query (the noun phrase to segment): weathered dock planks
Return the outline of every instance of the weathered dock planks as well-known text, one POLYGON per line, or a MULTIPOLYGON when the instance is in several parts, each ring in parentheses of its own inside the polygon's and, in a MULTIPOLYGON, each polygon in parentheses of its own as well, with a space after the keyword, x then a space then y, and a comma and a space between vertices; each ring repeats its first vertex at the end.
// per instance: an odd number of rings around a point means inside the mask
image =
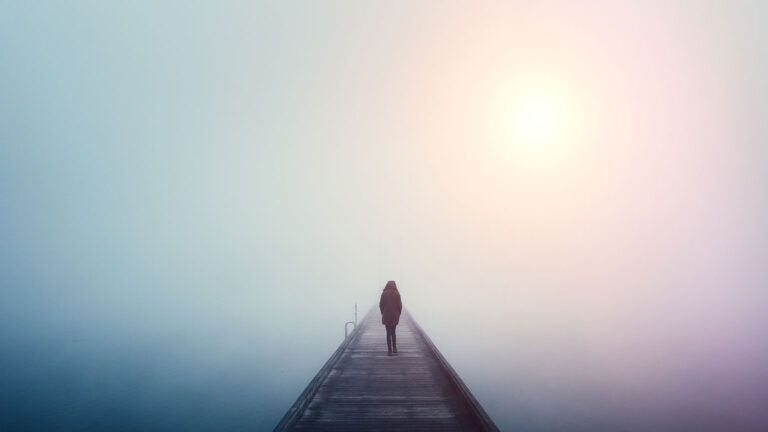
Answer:
POLYGON ((398 355, 387 356, 384 328, 381 324, 378 309, 370 312, 325 364, 275 429, 279 431, 497 431, 498 429, 424 332, 408 313, 404 312, 397 329, 398 355))

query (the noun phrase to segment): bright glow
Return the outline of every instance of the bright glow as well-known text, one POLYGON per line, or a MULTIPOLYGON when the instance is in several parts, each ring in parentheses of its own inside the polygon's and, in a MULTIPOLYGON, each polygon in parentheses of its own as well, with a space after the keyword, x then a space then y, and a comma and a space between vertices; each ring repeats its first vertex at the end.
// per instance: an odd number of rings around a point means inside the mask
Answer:
POLYGON ((559 93, 550 89, 530 89, 518 95, 513 101, 509 115, 508 125, 511 138, 516 146, 535 148, 549 147, 567 139, 571 121, 569 110, 564 97, 559 93))

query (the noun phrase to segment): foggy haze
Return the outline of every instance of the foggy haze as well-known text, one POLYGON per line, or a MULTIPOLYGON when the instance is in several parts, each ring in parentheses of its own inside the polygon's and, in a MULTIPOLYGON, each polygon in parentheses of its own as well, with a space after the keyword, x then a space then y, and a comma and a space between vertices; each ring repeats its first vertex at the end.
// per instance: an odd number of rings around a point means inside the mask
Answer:
POLYGON ((292 3, 39 3, 7 2, 0 6, 0 236, 0 429, 271 430, 340 342, 356 301, 362 315, 374 306, 387 279, 397 280, 405 304, 502 430, 761 430, 767 427, 768 373, 766 236, 768 76, 766 9, 761 3, 676 2, 672 4, 554 3, 538 7, 502 2, 292 3), (525 146, 508 117, 521 96, 541 90, 562 97, 565 122, 555 144, 525 146))

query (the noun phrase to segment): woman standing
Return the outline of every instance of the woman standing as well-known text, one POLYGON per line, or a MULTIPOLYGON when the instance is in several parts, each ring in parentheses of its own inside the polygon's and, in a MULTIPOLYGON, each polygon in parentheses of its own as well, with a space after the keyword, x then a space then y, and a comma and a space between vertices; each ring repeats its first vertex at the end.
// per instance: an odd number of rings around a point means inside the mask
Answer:
POLYGON ((384 324, 386 329, 388 352, 390 356, 394 353, 397 353, 396 338, 395 330, 396 326, 399 322, 399 318, 402 310, 402 305, 401 298, 396 285, 394 281, 388 281, 381 295, 379 306, 382 316, 382 324, 384 324))

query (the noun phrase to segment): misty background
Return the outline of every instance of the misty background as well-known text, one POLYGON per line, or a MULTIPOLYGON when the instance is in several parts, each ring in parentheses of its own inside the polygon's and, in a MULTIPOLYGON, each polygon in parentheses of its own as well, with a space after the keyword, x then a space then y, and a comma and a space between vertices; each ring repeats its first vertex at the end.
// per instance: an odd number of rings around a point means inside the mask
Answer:
POLYGON ((502 430, 764 430, 768 425, 767 257, 768 138, 768 10, 762 2, 557 3, 463 2, 3 2, 0 10, 0 430, 270 430, 341 341, 356 301, 363 317, 389 278, 398 282, 404 302, 502 430), (504 113, 522 85, 564 94, 575 126, 558 146, 541 150, 518 145, 509 135, 504 113))

